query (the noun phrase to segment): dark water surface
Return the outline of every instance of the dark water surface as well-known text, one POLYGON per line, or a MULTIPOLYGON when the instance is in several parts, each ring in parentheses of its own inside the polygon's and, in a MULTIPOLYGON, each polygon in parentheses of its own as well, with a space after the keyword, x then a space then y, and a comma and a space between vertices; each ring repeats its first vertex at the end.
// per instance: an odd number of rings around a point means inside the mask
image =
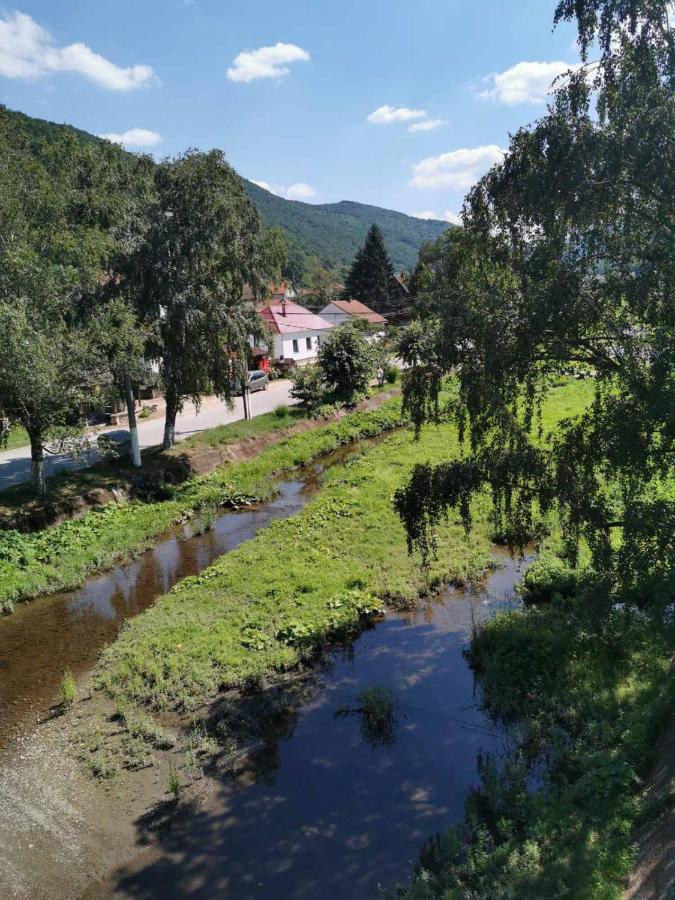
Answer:
POLYGON ((512 601, 514 584, 521 578, 524 564, 501 555, 499 568, 481 592, 451 590, 414 613, 392 613, 349 646, 329 651, 313 699, 294 713, 260 753, 254 756, 238 781, 223 779, 214 794, 197 806, 195 813, 108 885, 104 896, 147 898, 311 898, 353 900, 378 897, 378 884, 389 886, 409 875, 424 840, 461 817, 466 790, 477 781, 477 753, 505 751, 508 735, 481 712, 474 678, 463 654, 474 622, 480 622, 500 604, 512 601), (393 743, 379 743, 362 730, 362 716, 338 714, 345 707, 358 707, 358 693, 376 683, 388 687, 399 702, 393 743))
POLYGON ((212 529, 199 536, 192 536, 193 524, 175 530, 132 563, 118 566, 107 573, 88 581, 81 589, 42 597, 30 602, 18 604, 15 613, 0 619, 0 750, 8 748, 19 731, 35 724, 56 700, 63 672, 69 669, 76 677, 95 666, 103 647, 114 640, 125 621, 149 607, 178 581, 203 570, 219 557, 253 536, 272 521, 294 515, 307 503, 318 486, 322 471, 360 449, 355 442, 303 470, 299 477, 281 482, 279 495, 267 503, 236 512, 227 512, 216 519, 212 529))

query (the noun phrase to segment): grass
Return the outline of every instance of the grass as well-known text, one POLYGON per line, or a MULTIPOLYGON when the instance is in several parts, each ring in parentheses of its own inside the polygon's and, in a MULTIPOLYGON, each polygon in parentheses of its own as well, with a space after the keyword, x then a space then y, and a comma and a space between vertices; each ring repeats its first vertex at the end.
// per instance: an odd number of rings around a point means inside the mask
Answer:
POLYGON ((248 438, 252 438, 284 428, 307 418, 307 411, 301 407, 280 405, 270 413, 261 414, 248 421, 243 420, 216 427, 193 435, 183 441, 170 452, 175 455, 180 455, 187 450, 214 449, 228 445, 248 438))
POLYGON ((358 628, 360 619, 380 610, 384 602, 408 605, 446 580, 465 580, 486 569, 490 548, 488 519, 477 510, 480 524, 468 539, 459 521, 453 517, 439 529, 439 554, 425 574, 407 552, 404 530, 391 505, 392 495, 418 461, 438 461, 457 451, 455 426, 445 424, 427 429, 418 444, 409 430, 392 435, 344 463, 330 469, 321 492, 295 518, 275 523, 201 573, 183 581, 145 613, 128 622, 119 638, 104 654, 101 682, 114 697, 159 708, 194 709, 229 686, 255 685, 273 672, 293 667, 329 637, 358 628))
POLYGON ((0 612, 10 612, 17 601, 29 599, 44 593, 76 587, 89 575, 138 554, 153 544, 158 537, 186 515, 205 508, 264 500, 274 495, 278 483, 276 477, 360 437, 376 435, 400 424, 400 400, 392 399, 373 411, 351 413, 339 421, 291 436, 268 448, 252 459, 224 466, 207 476, 193 478, 178 487, 166 487, 167 500, 146 503, 137 501, 107 506, 39 533, 23 534, 16 531, 0 531, 0 612))
MULTIPOLYGON (((483 570, 489 560, 490 532, 487 497, 477 502, 475 530, 469 539, 454 515, 439 528, 438 555, 425 573, 407 553, 404 530, 391 504, 394 491, 406 480, 415 463, 439 462, 459 453, 455 427, 448 423, 426 428, 417 443, 407 428, 330 471, 320 494, 295 518, 275 523, 195 577, 185 579, 144 614, 128 622, 119 639, 105 652, 102 682, 113 696, 138 703, 194 708, 226 687, 255 683, 276 670, 294 666, 330 635, 358 627, 359 618, 381 608, 383 601, 407 605, 445 580, 465 580, 483 570)), ((364 431, 368 422, 374 435, 386 429, 378 418, 395 416, 396 402, 390 401, 374 413, 357 414, 363 424, 345 419, 341 423, 297 436, 237 468, 239 490, 251 490, 251 484, 264 482, 267 472, 290 462, 288 449, 298 447, 307 459, 319 454, 321 445, 334 442, 333 429, 364 431)), ((545 424, 551 426, 572 409, 582 408, 589 395, 587 388, 574 382, 556 390, 545 412, 545 424)), ((210 475, 195 489, 207 499, 210 484, 222 488, 210 475)))
POLYGON ((576 595, 519 610, 501 613, 481 626, 472 644, 471 659, 480 676, 487 708, 493 715, 518 723, 518 750, 502 765, 489 758, 480 762, 480 784, 468 793, 464 821, 427 842, 420 859, 421 866, 408 886, 392 896, 405 900, 457 897, 541 897, 618 898, 633 861, 633 833, 637 824, 656 811, 650 810, 641 789, 668 705, 673 699, 673 678, 670 669, 670 642, 664 628, 626 608, 614 607, 599 627, 593 613, 597 585, 578 586, 576 595))
POLYGON ((67 707, 72 705, 75 699, 76 693, 76 684, 73 676, 70 671, 66 671, 63 675, 61 682, 60 689, 61 701, 63 706, 67 707))
POLYGON ((4 450, 10 450, 30 445, 30 440, 28 434, 24 428, 20 426, 12 426, 7 437, 7 441, 5 445, 0 446, 0 452, 4 450))

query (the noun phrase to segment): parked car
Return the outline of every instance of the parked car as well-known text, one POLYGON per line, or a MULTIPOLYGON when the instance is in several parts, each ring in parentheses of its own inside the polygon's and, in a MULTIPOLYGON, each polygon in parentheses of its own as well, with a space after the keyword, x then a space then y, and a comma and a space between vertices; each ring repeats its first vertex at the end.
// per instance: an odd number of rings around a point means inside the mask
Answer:
MULTIPOLYGON (((256 370, 247 372, 248 386, 251 393, 262 390, 267 390, 269 383, 269 376, 263 371, 256 370)), ((241 383, 233 382, 231 385, 231 391, 233 395, 240 396, 242 392, 241 383)))

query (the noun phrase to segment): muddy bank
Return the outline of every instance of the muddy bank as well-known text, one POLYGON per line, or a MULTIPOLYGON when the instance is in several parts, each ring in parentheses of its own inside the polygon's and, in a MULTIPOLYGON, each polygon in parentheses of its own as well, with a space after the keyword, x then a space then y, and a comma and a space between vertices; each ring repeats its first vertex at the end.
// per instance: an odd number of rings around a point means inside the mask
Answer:
POLYGON ((56 496, 46 500, 35 498, 26 499, 19 505, 9 503, 0 496, 0 529, 14 529, 24 532, 38 531, 70 519, 78 518, 93 509, 99 509, 110 503, 162 495, 163 486, 181 484, 193 475, 206 475, 221 466, 251 458, 267 448, 296 434, 338 421, 353 412, 374 409, 401 392, 393 388, 360 403, 352 409, 336 411, 327 416, 304 419, 278 430, 248 438, 215 448, 186 448, 179 446, 167 452, 156 449, 144 452, 144 464, 142 473, 123 463, 101 463, 88 470, 93 482, 99 476, 101 484, 86 490, 76 489, 77 478, 82 479, 82 473, 76 474, 70 486, 68 475, 62 478, 62 487, 56 496))
MULTIPOLYGON (((199 756, 190 773, 185 767, 185 744, 161 755, 159 764, 103 783, 90 782, 70 757, 83 749, 76 741, 69 751, 65 735, 81 736, 100 719, 104 698, 80 699, 65 717, 51 720, 13 754, 11 782, 2 781, 0 797, 16 792, 9 805, 0 798, 0 837, 6 849, 0 868, 0 893, 13 897, 260 897, 373 897, 380 882, 389 885, 408 874, 423 841, 461 814, 466 789, 476 780, 476 756, 479 751, 503 752, 509 736, 482 713, 479 694, 463 654, 473 626, 509 596, 522 571, 517 561, 507 560, 482 592, 452 590, 409 613, 389 611, 382 622, 364 631, 355 642, 329 647, 315 668, 285 678, 258 697, 229 695, 204 716, 219 716, 226 708, 228 729, 218 746, 199 756), (376 684, 384 685, 396 699, 395 725, 386 737, 365 727, 361 715, 343 711, 358 707, 361 691, 376 684), (183 787, 178 805, 167 792, 168 761, 172 758, 180 768, 183 787), (30 834, 15 827, 16 809, 32 822, 30 834), (59 760, 52 779, 47 765, 52 756, 59 760), (246 742, 253 750, 241 754, 246 742)), ((107 718, 105 729, 121 729, 114 719, 107 718)))

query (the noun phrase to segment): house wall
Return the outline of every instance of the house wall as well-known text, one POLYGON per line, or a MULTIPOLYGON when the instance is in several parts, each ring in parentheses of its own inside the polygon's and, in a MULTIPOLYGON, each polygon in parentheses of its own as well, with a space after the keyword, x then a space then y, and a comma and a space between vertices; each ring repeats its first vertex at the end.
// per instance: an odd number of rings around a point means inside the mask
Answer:
POLYGON ((319 314, 320 316, 333 324, 340 324, 347 321, 351 321, 353 317, 332 303, 329 303, 319 314))
MULTIPOLYGON (((355 322, 357 319, 348 313, 331 303, 330 303, 318 314, 334 325, 339 325, 345 322, 355 322)), ((369 343, 374 343, 385 337, 385 328, 381 325, 367 324, 366 337, 369 343)))
POLYGON ((326 335, 327 331, 324 330, 320 331, 301 331, 287 335, 274 335, 274 345, 273 350, 275 359, 293 360, 297 362, 303 362, 315 359, 321 337, 326 335), (293 352, 293 342, 294 338, 298 343, 298 352, 293 352), (310 338, 311 348, 307 348, 307 338, 310 338))

